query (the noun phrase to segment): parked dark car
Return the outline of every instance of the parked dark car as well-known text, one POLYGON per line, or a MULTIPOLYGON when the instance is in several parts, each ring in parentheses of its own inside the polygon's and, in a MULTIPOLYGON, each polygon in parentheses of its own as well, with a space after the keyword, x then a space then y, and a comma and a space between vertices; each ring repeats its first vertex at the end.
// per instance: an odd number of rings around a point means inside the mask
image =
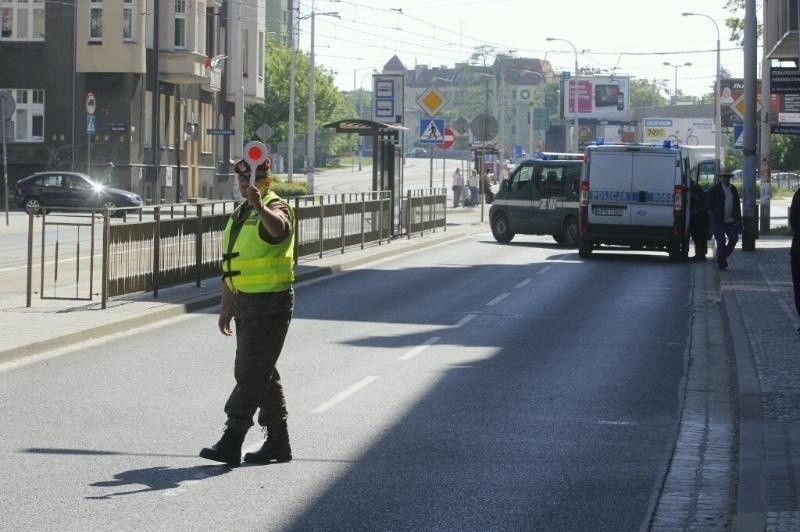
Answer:
POLYGON ((412 149, 409 153, 410 158, 411 157, 420 158, 424 158, 428 156, 428 153, 426 149, 421 147, 417 147, 412 149))
POLYGON ((141 207, 143 203, 140 196, 132 192, 109 187, 93 182, 88 175, 76 172, 48 171, 33 174, 19 181, 15 188, 15 202, 17 206, 23 208, 28 212, 39 213, 43 210, 48 210, 66 207, 75 208, 87 208, 141 207))

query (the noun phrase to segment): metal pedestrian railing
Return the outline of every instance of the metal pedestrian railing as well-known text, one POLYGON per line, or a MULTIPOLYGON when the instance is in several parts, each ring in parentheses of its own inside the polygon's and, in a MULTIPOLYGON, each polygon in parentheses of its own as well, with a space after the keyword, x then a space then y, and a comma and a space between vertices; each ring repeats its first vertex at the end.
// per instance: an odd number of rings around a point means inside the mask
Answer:
MULTIPOLYGON (((35 214, 29 214, 28 247, 27 306, 31 306, 33 294, 38 293, 41 299, 91 300, 98 295, 103 309, 111 297, 150 291, 156 298, 160 288, 194 281, 199 287, 202 280, 219 275, 222 252, 222 237, 227 220, 238 203, 231 201, 210 201, 139 208, 124 208, 84 211, 65 209, 61 212, 41 215, 41 230, 38 291, 33 286, 35 226, 35 214), (93 292, 99 285, 100 293, 93 292)), ((391 211, 391 193, 387 191, 305 196, 289 199, 295 211, 296 224, 295 259, 335 251, 343 253, 349 248, 364 248, 367 243, 384 244, 399 236, 393 232, 395 216, 391 211)), ((426 190, 409 193, 400 214, 400 232, 411 235, 446 226, 446 191, 426 190)))

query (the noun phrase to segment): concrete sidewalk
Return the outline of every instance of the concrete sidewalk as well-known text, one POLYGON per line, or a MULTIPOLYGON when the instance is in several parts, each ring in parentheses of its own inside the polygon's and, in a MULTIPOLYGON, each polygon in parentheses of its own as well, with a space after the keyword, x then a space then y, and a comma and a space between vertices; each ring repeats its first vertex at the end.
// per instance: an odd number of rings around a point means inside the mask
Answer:
POLYGON ((717 272, 723 304, 731 332, 737 387, 739 436, 738 485, 737 510, 733 523, 733 530, 800 530, 800 338, 796 330, 800 323, 794 304, 789 252, 791 241, 790 237, 762 237, 756 241, 756 250, 747 252, 736 250, 730 260, 731 270, 717 272))

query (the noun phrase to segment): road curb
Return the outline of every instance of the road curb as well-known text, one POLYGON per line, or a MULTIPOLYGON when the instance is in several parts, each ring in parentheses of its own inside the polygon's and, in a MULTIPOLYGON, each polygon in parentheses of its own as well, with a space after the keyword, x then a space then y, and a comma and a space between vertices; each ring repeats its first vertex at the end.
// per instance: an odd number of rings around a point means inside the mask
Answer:
POLYGON ((730 526, 733 532, 748 532, 764 530, 766 526, 767 515, 766 492, 764 478, 763 418, 761 407, 761 391, 754 364, 754 356, 738 300, 733 292, 723 291, 722 296, 723 307, 727 315, 732 343, 737 386, 739 434, 738 459, 737 506, 730 526))

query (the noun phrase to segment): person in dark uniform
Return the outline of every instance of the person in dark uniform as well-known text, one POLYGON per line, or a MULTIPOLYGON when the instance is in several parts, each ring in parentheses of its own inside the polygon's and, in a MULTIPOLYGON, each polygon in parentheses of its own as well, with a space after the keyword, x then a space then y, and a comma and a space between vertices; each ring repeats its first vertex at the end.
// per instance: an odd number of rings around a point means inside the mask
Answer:
POLYGON ((244 202, 235 209, 228 221, 223 235, 222 290, 218 328, 223 335, 232 336, 231 319, 236 321, 236 351, 234 367, 235 385, 224 407, 227 418, 225 431, 217 443, 200 451, 200 457, 237 466, 241 461, 241 449, 246 433, 253 424, 253 417, 258 409, 258 423, 265 429, 266 439, 259 451, 244 455, 244 461, 252 463, 286 462, 292 459, 286 420, 288 415, 280 376, 275 366, 282 349, 292 316, 294 299, 293 285, 294 214, 289 204, 270 190, 271 180, 270 170, 271 162, 268 158, 257 170, 254 186, 250 186, 250 165, 242 159, 234 167, 244 202))
POLYGON ((708 214, 705 208, 705 193, 702 187, 696 181, 690 180, 690 200, 691 204, 690 219, 690 235, 694 243, 695 251, 694 260, 705 261, 707 252, 707 243, 709 224, 708 214))
MULTIPOLYGON (((795 304, 797 313, 800 317, 800 187, 793 196, 789 211, 789 224, 793 234, 790 251, 792 279, 793 283, 795 304)), ((797 331, 800 335, 800 326, 797 331)))
POLYGON ((732 172, 723 172, 719 174, 720 181, 709 190, 706 199, 706 210, 711 213, 713 231, 716 242, 716 262, 719 270, 727 270, 729 266, 727 260, 735 248, 742 226, 741 204, 738 192, 735 186, 730 183, 732 172))

